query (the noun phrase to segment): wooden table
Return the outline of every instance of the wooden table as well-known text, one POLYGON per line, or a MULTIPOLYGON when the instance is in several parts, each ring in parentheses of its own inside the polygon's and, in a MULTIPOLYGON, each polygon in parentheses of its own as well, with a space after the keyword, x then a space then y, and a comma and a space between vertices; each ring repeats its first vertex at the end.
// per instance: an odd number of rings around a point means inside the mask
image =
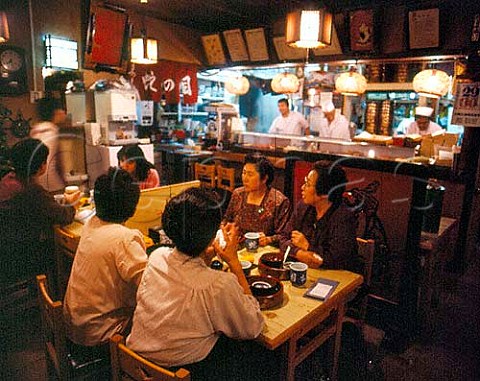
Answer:
MULTIPOLYGON (((363 281, 362 276, 348 271, 340 270, 331 270, 309 269, 307 273, 307 282, 302 288, 293 287, 289 281, 284 281, 284 302, 279 308, 262 311, 266 323, 263 331, 258 340, 262 345, 271 350, 281 347, 286 360, 281 363, 285 365, 282 371, 282 379, 293 381, 295 376, 295 368, 313 352, 330 338, 334 336, 331 376, 333 380, 337 379, 338 361, 340 350, 342 325, 345 313, 345 304, 354 294, 363 281), (328 300, 324 302, 302 296, 307 289, 320 277, 340 282, 338 286, 328 300)), ((279 250, 272 247, 265 247, 259 249, 254 256, 254 260, 257 264, 259 257, 264 253, 279 250)), ((241 259, 249 259, 244 249, 238 252, 241 259)))

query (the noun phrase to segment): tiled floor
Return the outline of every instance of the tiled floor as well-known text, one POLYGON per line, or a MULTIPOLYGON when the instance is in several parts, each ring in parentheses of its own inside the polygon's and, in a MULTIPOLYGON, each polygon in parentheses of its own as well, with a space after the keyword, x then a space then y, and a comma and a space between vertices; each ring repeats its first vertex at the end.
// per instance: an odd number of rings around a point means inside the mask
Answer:
MULTIPOLYGON (((438 380, 461 381, 480 380, 480 253, 461 277, 447 276, 442 281, 443 286, 437 313, 437 320, 434 332, 426 337, 420 338, 414 342, 401 354, 388 353, 381 342, 382 334, 377 330, 368 330, 366 334, 367 340, 377 344, 377 352, 368 360, 373 360, 377 370, 362 378, 370 381, 382 379, 389 380, 438 380)), ((39 315, 37 309, 29 309, 13 318, 1 321, 0 350, 0 380, 11 381, 45 381, 45 363, 42 344, 39 315)), ((355 377, 351 375, 343 377, 349 381, 353 381, 355 377)), ((320 379, 320 376, 310 376, 311 380, 320 379)), ((300 380, 309 379, 307 375, 302 375, 300 380)), ((349 365, 344 361, 344 370, 349 365)))

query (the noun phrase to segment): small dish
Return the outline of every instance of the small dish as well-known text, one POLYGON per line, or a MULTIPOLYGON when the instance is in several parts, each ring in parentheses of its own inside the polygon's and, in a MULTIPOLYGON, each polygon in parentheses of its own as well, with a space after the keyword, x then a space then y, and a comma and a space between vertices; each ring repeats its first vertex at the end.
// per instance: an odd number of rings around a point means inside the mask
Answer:
POLYGON ((283 301, 284 292, 282 283, 277 279, 270 276, 258 275, 246 277, 253 295, 258 301, 261 309, 269 309, 280 305, 283 301))

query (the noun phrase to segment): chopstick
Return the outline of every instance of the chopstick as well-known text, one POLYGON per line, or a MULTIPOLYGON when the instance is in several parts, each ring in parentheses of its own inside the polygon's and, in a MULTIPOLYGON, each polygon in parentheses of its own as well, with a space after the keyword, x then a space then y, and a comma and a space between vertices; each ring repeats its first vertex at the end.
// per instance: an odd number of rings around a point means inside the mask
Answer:
POLYGON ((285 252, 284 259, 283 257, 283 262, 284 264, 286 260, 291 249, 291 248, 292 247, 288 246, 285 252))

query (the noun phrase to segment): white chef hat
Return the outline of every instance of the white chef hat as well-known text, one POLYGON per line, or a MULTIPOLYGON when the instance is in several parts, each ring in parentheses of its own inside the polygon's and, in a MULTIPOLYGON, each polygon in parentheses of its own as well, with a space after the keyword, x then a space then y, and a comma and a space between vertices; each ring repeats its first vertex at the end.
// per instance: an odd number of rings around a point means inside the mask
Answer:
POLYGON ((420 116, 429 117, 432 115, 433 111, 433 109, 429 107, 426 107, 420 106, 415 108, 415 116, 420 116))
POLYGON ((334 102, 328 101, 322 105, 322 108, 323 112, 331 112, 335 110, 335 107, 333 103, 334 102))

